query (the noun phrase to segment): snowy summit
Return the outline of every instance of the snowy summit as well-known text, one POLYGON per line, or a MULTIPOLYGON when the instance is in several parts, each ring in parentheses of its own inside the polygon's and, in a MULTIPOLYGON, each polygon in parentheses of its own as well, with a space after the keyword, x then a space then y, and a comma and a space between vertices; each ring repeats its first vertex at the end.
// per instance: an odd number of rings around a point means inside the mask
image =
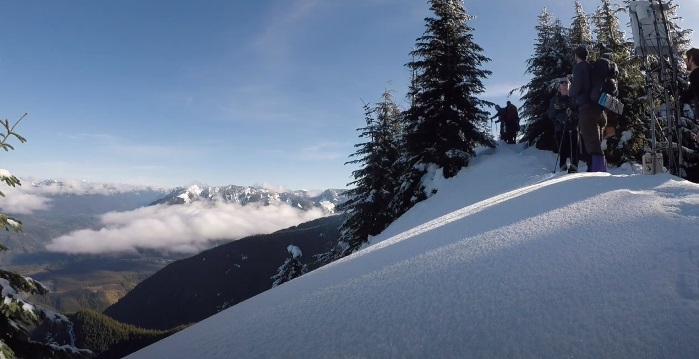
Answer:
POLYGON ((132 355, 127 358, 386 358, 390 357, 455 358, 651 358, 699 358, 699 185, 668 175, 642 175, 630 165, 605 173, 551 174, 556 154, 501 143, 496 150, 483 152, 455 177, 433 181, 439 192, 408 211, 360 251, 247 300, 132 355))

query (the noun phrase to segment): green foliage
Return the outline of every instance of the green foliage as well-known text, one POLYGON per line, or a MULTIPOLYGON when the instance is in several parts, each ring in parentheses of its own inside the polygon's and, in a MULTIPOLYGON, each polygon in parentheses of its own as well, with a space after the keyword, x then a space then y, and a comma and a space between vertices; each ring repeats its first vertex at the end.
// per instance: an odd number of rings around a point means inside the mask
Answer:
POLYGON ((431 10, 435 16, 426 18, 426 29, 423 35, 417 39, 415 50, 410 53, 415 59, 407 64, 414 76, 408 96, 413 101, 403 117, 405 131, 403 154, 396 164, 397 168, 402 171, 399 181, 400 185, 391 207, 395 217, 401 215, 415 204, 428 196, 425 192, 425 182, 435 175, 437 169, 441 169, 444 178, 454 177, 463 167, 467 166, 476 146, 494 147, 495 143, 488 127, 488 113, 482 108, 494 105, 476 97, 485 91, 482 81, 492 72, 481 69, 482 64, 491 60, 482 55, 483 49, 473 41, 473 29, 467 23, 474 18, 466 13, 462 0, 430 0, 431 10))
MULTIPOLYGON (((0 119, 0 123, 3 125, 5 132, 0 134, 0 148, 6 151, 13 150, 14 148, 8 141, 13 137, 22 143, 26 142, 26 139, 20 135, 15 131, 15 127, 27 116, 26 112, 21 118, 11 125, 7 119, 3 120, 0 119)), ((4 214, 0 213, 0 226, 3 227, 7 232, 11 229, 18 232, 22 230, 22 226, 20 221, 4 214)), ((19 179, 5 170, 0 170, 0 180, 9 186, 14 187, 21 184, 19 179)), ((7 250, 7 248, 0 245, 0 252, 7 250)), ((0 196, 5 197, 4 193, 0 190, 0 196)))
POLYGON ((7 346, 1 339, 0 341, 0 358, 13 358, 15 357, 14 353, 9 346, 7 346))
POLYGON ((593 39, 590 26, 587 15, 584 11, 582 5, 579 0, 575 0, 575 14, 572 20, 570 31, 570 39, 572 47, 575 48, 579 46, 584 46, 589 47, 593 43, 593 39))
POLYGON ((100 313, 91 310, 87 310, 68 315, 69 319, 75 324, 74 333, 77 346, 88 348, 94 352, 97 359, 120 358, 173 334, 187 327, 187 324, 168 330, 153 330, 140 328, 129 324, 121 323, 100 313))
POLYGON ((0 147, 6 151, 8 151, 15 148, 7 142, 11 137, 15 137, 21 143, 25 143, 26 139, 14 131, 15 127, 27 116, 27 112, 21 117, 14 124, 10 125, 9 120, 5 119, 6 120, 0 120, 0 124, 1 123, 5 129, 5 133, 0 135, 0 147))
POLYGON ((16 290, 23 293, 30 294, 37 294, 42 295, 48 293, 48 289, 47 289, 40 283, 33 280, 29 278, 24 277, 18 274, 0 269, 0 278, 8 280, 10 285, 16 290))
POLYGON ((303 264, 300 259, 301 255, 299 250, 298 256, 291 247, 295 246, 289 246, 288 250, 292 257, 286 259, 284 264, 278 268, 277 273, 270 278, 274 281, 272 287, 275 287, 282 284, 292 280, 293 279, 299 277, 308 272, 308 268, 307 265, 303 264))
POLYGON ((345 219, 341 226, 341 237, 337 247, 333 248, 331 255, 333 260, 354 253, 367 241, 369 236, 377 235, 391 223, 394 217, 386 205, 395 195, 396 179, 400 174, 393 165, 399 157, 401 132, 400 123, 401 114, 397 104, 392 99, 390 93, 387 89, 383 94, 383 101, 376 104, 372 107, 368 104, 364 104, 366 126, 359 129, 361 138, 365 138, 367 142, 356 144, 357 152, 350 156, 356 158, 346 164, 358 164, 362 167, 352 173, 355 179, 347 185, 354 187, 347 191, 348 200, 339 206, 338 210, 345 212, 345 219))
MULTIPOLYGON (((56 340, 62 333, 66 334, 71 324, 63 317, 54 313, 33 305, 23 300, 19 294, 10 292, 4 295, 0 304, 0 340, 3 344, 0 349, 8 358, 18 357, 23 358, 82 358, 91 356, 91 352, 83 349, 77 349, 64 340, 56 340), (49 325, 54 331, 41 336, 34 335, 40 325, 49 325)), ((23 287, 32 290, 38 290, 36 283, 24 278, 15 278, 11 279, 15 283, 21 282, 16 287, 23 287)), ((4 292, 13 289, 2 283, 8 277, 6 271, 0 285, 4 292)))
POLYGON ((596 43, 601 43, 614 50, 617 52, 619 48, 627 46, 624 39, 624 33, 620 30, 619 14, 625 11, 625 9, 616 4, 612 4, 610 0, 601 0, 602 3, 592 15, 592 20, 594 27, 594 31, 596 38, 596 43))
MULTIPOLYGON (((76 358, 90 356, 89 351, 79 350, 71 346, 55 346, 51 338, 40 341, 31 337, 32 331, 39 325, 45 322, 51 322, 57 325, 70 325, 63 317, 32 304, 24 300, 20 293, 37 294, 44 294, 48 292, 42 285, 33 280, 5 270, 0 270, 0 288, 3 294, 0 298, 0 352, 7 358, 19 357, 26 358, 76 358)), ((0 120, 6 132, 0 134, 0 147, 6 151, 14 149, 8 142, 12 137, 23 143, 27 140, 15 131, 16 126, 25 118, 26 114, 17 121, 11 125, 8 120, 0 120)), ((22 231, 22 222, 0 213, 0 225, 6 230, 22 231)), ((18 178, 12 175, 6 170, 0 170, 0 178, 6 185, 14 187, 21 184, 18 178)), ((1 246, 0 251, 5 251, 7 247, 1 246)), ((4 193, 0 192, 0 196, 5 197, 4 193)))

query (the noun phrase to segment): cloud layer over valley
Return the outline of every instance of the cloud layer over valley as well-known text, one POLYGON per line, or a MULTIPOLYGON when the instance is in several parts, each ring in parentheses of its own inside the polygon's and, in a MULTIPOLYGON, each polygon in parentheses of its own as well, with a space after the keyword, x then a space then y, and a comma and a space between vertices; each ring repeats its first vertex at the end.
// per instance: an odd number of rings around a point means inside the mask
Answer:
POLYGON ((71 220, 87 216, 99 218, 99 226, 90 228, 68 227, 55 238, 44 238, 48 251, 72 254, 107 254, 134 253, 140 250, 153 250, 165 253, 192 254, 209 248, 223 240, 235 240, 251 235, 269 233, 328 215, 319 208, 305 211, 282 202, 266 206, 253 203, 244 205, 230 203, 201 201, 180 205, 147 205, 171 192, 166 188, 73 180, 37 180, 22 178, 22 186, 14 187, 4 186, 1 190, 6 196, 0 198, 0 211, 23 221, 23 216, 34 215, 49 218, 59 217, 71 220))
POLYGON ((50 209, 50 199, 37 193, 28 192, 16 187, 7 187, 2 189, 2 191, 5 195, 4 197, 0 197, 0 212, 4 213, 19 214, 30 214, 36 211, 50 209))
POLYGON ((83 229, 52 239, 47 246, 48 251, 77 254, 133 253, 143 249, 161 251, 165 253, 196 253, 211 247, 214 242, 224 240, 236 240, 250 235, 268 233, 319 218, 325 215, 321 209, 303 211, 284 204, 267 206, 196 202, 184 205, 160 205, 144 207, 131 211, 106 213, 101 216, 102 229, 83 229))

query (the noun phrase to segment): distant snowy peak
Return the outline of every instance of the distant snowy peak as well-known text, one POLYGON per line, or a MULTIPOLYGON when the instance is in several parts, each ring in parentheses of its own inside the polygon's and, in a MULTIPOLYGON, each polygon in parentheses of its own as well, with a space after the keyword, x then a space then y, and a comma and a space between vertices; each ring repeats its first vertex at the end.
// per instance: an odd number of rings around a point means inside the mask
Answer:
POLYGON ((22 182, 25 188, 30 186, 35 190, 41 193, 50 194, 72 194, 83 195, 90 194, 111 195, 127 193, 150 192, 160 192, 164 194, 172 191, 172 188, 153 186, 149 186, 125 184, 113 183, 91 182, 82 180, 65 180, 47 179, 39 180, 31 178, 22 178, 22 182))
POLYGON ((219 187, 214 187, 198 185, 193 185, 186 188, 182 187, 175 189, 163 198, 151 204, 167 204, 171 205, 198 202, 211 202, 235 203, 245 205, 256 203, 266 205, 271 205, 285 203, 293 207, 305 210, 319 208, 328 213, 335 213, 335 207, 346 199, 344 195, 345 190, 329 189, 318 193, 304 190, 280 192, 259 187, 239 186, 234 185, 219 187))

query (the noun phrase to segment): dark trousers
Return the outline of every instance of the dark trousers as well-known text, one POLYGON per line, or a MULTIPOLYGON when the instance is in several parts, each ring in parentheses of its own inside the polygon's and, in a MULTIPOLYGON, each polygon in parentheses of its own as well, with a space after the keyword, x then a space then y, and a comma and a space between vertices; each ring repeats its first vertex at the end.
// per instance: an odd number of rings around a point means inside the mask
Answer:
POLYGON ((579 108, 579 129, 587 152, 591 155, 602 155, 603 153, 602 149, 601 149, 602 131, 606 125, 606 117, 603 110, 600 106, 594 104, 592 105, 587 105, 579 108))
POLYGON ((513 144, 516 143, 516 137, 518 130, 518 124, 510 121, 508 121, 505 127, 505 139, 504 137, 505 142, 509 144, 513 144))
POLYGON ((579 155, 578 138, 579 138, 578 129, 574 127, 569 130, 567 125, 563 132, 556 132, 557 145, 558 143, 560 148, 559 157, 559 167, 563 167, 566 163, 566 159, 570 158, 570 163, 577 168, 579 155))

